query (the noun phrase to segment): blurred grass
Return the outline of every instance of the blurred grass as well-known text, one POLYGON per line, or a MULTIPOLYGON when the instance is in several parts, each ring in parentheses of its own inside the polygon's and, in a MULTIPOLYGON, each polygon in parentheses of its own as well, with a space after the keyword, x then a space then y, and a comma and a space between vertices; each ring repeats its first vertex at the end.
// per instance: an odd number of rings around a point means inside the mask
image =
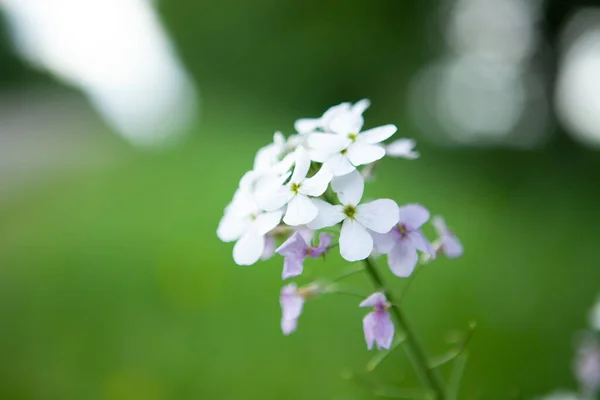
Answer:
MULTIPOLYGON (((356 298, 326 297, 307 304, 298 332, 284 339, 279 330, 280 258, 248 267, 236 267, 231 258, 232 245, 218 242, 215 229, 242 173, 250 167, 255 150, 268 141, 274 128, 291 127, 294 116, 270 114, 258 105, 240 111, 222 104, 208 104, 204 121, 190 141, 170 151, 141 154, 127 149, 127 163, 99 172, 67 175, 18 202, 0 207, 0 399, 104 399, 108 400, 163 399, 367 399, 373 396, 339 376, 342 370, 362 371, 370 356, 365 347, 356 298)), ((419 275, 404 302, 409 314, 433 351, 444 352, 446 335, 477 320, 461 398, 470 399, 530 398, 558 387, 574 387, 570 372, 572 336, 585 325, 585 314, 599 291, 596 242, 600 216, 596 210, 595 177, 588 168, 593 162, 583 151, 570 163, 551 154, 446 152, 421 146, 423 158, 417 161, 386 160, 367 195, 393 197, 401 203, 420 202, 445 217, 464 242, 467 254, 457 261, 439 260, 419 275)), ((374 381, 413 387, 416 382, 401 350, 387 359, 371 377, 374 381)), ((307 274, 333 276, 345 263, 335 255, 324 264, 318 260, 311 263, 307 274)), ((348 281, 367 294, 369 290, 361 276, 348 281)), ((395 278, 398 291, 405 284, 395 278)))

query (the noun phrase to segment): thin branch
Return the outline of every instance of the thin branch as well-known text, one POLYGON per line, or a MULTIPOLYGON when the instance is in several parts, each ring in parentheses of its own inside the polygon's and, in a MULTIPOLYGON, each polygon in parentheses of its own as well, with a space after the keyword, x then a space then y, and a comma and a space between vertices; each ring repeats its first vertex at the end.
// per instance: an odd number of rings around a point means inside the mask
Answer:
POLYGON ((430 368, 427 357, 420 340, 405 315, 402 308, 398 306, 394 301, 393 296, 387 288, 372 259, 368 258, 364 260, 366 271, 377 288, 383 291, 390 302, 396 306, 390 308, 393 317, 400 328, 406 335, 405 349, 414 367, 417 374, 425 386, 433 391, 437 400, 445 400, 445 384, 441 376, 438 371, 430 368))
POLYGON ((476 322, 471 322, 465 335, 461 342, 459 343, 458 347, 449 351, 445 354, 439 357, 435 360, 432 360, 430 364, 431 369, 438 368, 443 365, 453 360, 462 354, 466 349, 472 337, 476 327, 476 322))
POLYGON ((343 378, 351 381, 360 387, 378 397, 393 398, 409 400, 431 400, 435 399, 434 394, 430 390, 415 388, 403 388, 387 385, 380 385, 372 383, 359 374, 355 374, 350 371, 343 371, 342 374, 343 378))
POLYGON ((448 400, 457 400, 460 387, 460 385, 468 357, 468 354, 464 354, 455 359, 452 371, 450 377, 448 389, 448 400))
POLYGON ((339 276, 331 280, 332 283, 337 282, 346 278, 354 275, 365 270, 364 266, 360 265, 354 265, 345 272, 339 276))

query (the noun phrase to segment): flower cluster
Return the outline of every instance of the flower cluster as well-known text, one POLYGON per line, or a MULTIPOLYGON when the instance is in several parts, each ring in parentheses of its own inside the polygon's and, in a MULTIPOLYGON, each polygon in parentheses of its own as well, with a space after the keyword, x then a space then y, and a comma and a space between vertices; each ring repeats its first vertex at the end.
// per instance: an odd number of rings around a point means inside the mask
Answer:
POLYGON ((579 334, 576 341, 576 352, 573 364, 573 373, 579 387, 577 393, 564 390, 555 392, 544 397, 543 400, 586 400, 596 398, 600 392, 600 297, 590 311, 589 320, 589 326, 587 330, 579 334))
MULTIPOLYGON (((440 238, 432 243, 423 234, 421 227, 430 220, 430 212, 420 204, 399 205, 391 199, 363 200, 365 179, 372 176, 375 164, 386 156, 413 160, 419 157, 412 139, 399 139, 388 144, 383 143, 397 132, 397 126, 390 124, 364 130, 363 114, 371 103, 365 99, 354 103, 342 103, 327 110, 320 118, 302 119, 295 122, 296 133, 286 138, 279 132, 275 134, 272 142, 257 152, 252 170, 244 174, 230 204, 226 208, 217 230, 218 237, 225 242, 234 242, 233 259, 239 265, 251 265, 262 259, 268 259, 276 253, 284 257, 282 276, 283 280, 302 275, 305 259, 322 257, 338 245, 341 257, 350 262, 362 261, 375 254, 386 254, 389 267, 397 277, 408 277, 419 262, 419 251, 428 261, 443 253, 452 258, 462 254, 461 243, 438 216, 432 220, 440 238)), ((377 292, 359 304, 375 309, 364 318, 364 333, 368 347, 390 348, 395 329, 387 310, 391 305, 383 293, 377 292)), ((303 288, 290 283, 281 290, 280 301, 283 313, 281 326, 285 335, 294 331, 305 301, 328 290, 325 284, 312 284, 303 288)))

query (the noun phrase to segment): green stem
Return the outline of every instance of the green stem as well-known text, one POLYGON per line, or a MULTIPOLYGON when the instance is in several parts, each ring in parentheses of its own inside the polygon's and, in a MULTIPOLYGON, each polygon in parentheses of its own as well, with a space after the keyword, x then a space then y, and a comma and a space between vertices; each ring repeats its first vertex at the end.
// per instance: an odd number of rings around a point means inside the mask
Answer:
POLYGON ((411 359, 416 372, 426 387, 434 392, 436 396, 436 400, 444 400, 446 396, 445 389, 445 385, 438 371, 430 368, 427 356, 419 339, 415 331, 407 319, 402 309, 394 301, 393 296, 387 288, 372 259, 368 258, 364 260, 365 270, 373 282, 376 287, 384 292, 389 302, 396 305, 390 308, 391 313, 397 324, 404 332, 406 336, 405 347, 410 359, 411 359))

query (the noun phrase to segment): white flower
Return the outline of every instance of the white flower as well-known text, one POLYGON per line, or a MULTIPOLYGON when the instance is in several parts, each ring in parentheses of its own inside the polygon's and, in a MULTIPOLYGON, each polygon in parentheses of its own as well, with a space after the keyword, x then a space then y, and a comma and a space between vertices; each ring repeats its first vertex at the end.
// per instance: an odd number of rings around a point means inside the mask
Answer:
POLYGON ((319 229, 331 226, 343 221, 339 240, 341 256, 348 261, 357 261, 367 258, 373 250, 373 239, 367 229, 380 233, 387 233, 398 223, 399 217, 398 205, 391 199, 380 199, 367 203, 359 205, 364 189, 364 181, 359 172, 355 170, 351 173, 343 176, 334 178, 331 183, 332 188, 337 194, 342 205, 333 205, 318 199, 313 200, 319 209, 317 218, 307 225, 310 229, 319 229))
POLYGON ((298 147, 294 153, 295 159, 295 165, 293 173, 287 184, 283 184, 287 179, 287 175, 273 183, 273 187, 261 189, 261 193, 257 197, 258 203, 260 207, 267 211, 273 211, 279 209, 287 204, 287 209, 283 221, 287 224, 293 226, 303 225, 309 223, 317 217, 318 209, 309 196, 314 197, 322 196, 332 178, 331 174, 327 169, 322 167, 315 175, 310 178, 306 178, 311 164, 307 151, 302 147, 298 147))
POLYGON ((270 169, 278 163, 279 163, 284 153, 286 145, 286 140, 281 132, 276 132, 273 137, 273 142, 259 149, 255 157, 253 170, 258 171, 266 171, 270 169))
POLYGON ((254 160, 253 170, 251 172, 255 184, 259 182, 262 178, 269 177, 271 178, 281 176, 290 171, 294 160, 290 153, 290 140, 285 138, 281 132, 276 132, 273 138, 273 142, 263 147, 258 150, 254 160))
POLYGON ((410 160, 418 158, 420 156, 419 152, 415 151, 416 142, 412 139, 397 139, 385 147, 386 153, 387 156, 401 158, 410 159, 410 160))
POLYGON ((329 123, 336 117, 345 113, 351 113, 362 114, 370 105, 370 101, 367 99, 362 99, 353 105, 349 102, 345 102, 329 108, 320 118, 306 118, 297 120, 294 125, 296 131, 302 134, 310 133, 318 130, 329 131, 329 123))
POLYGON ((232 201, 225 209, 225 213, 220 222, 217 230, 217 234, 220 239, 225 242, 237 241, 233 250, 233 258, 237 265, 251 265, 258 261, 265 251, 266 242, 265 235, 276 227, 282 219, 282 211, 267 212, 261 211, 254 201, 254 197, 252 192, 248 186, 248 180, 243 178, 240 187, 236 192, 232 201))
POLYGON ((314 161, 323 163, 335 176, 345 175, 355 170, 356 166, 369 164, 382 158, 386 153, 385 146, 378 144, 391 136, 397 131, 397 127, 391 124, 367 130, 361 133, 363 122, 362 115, 357 113, 345 113, 337 115, 329 124, 331 133, 314 133, 309 136, 308 143, 311 149, 311 157, 314 161))

